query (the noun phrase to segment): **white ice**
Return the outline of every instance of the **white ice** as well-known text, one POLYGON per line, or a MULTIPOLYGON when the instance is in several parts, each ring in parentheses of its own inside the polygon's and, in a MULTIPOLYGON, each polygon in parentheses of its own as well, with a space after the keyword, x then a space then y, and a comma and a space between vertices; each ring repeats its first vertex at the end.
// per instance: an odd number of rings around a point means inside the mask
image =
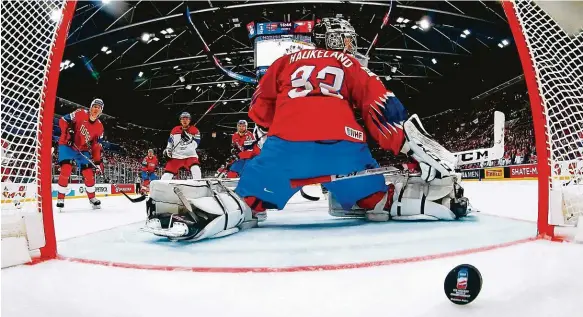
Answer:
MULTIPOLYGON (((488 251, 423 261, 365 268, 329 271, 282 273, 203 273, 119 268, 55 260, 32 266, 22 266, 2 270, 2 316, 183 316, 458 316, 581 316, 583 246, 538 240, 488 251), (443 281, 448 271, 461 263, 470 263, 481 271, 484 281, 482 292, 474 302, 466 306, 457 306, 447 301, 443 289, 443 281)), ((370 225, 353 220, 334 220, 327 216, 322 202, 303 202, 299 199, 283 211, 270 212, 268 221, 260 228, 200 244, 165 243, 137 231, 145 216, 144 204, 131 204, 122 197, 104 198, 102 210, 91 211, 84 199, 66 201, 70 209, 55 216, 60 255, 118 262, 184 266, 273 266, 334 264, 427 255, 518 240, 535 235, 536 206, 536 181, 511 182, 474 182, 465 184, 466 194, 481 212, 468 222, 430 224, 417 222, 370 225), (249 255, 242 254, 233 249, 238 243, 249 255)))

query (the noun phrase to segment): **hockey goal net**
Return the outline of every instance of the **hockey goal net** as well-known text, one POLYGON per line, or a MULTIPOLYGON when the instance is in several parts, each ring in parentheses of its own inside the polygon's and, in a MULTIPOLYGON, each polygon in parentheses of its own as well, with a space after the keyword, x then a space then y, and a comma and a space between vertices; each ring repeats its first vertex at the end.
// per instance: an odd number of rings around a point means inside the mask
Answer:
POLYGON ((31 260, 30 250, 44 258, 56 257, 56 245, 52 213, 51 172, 51 144, 55 96, 62 57, 69 25, 72 18, 75 5, 75 1, 1 1, 1 39, 2 43, 1 60, 1 154, 2 200, 1 205, 2 227, 2 267, 23 263, 31 260))
POLYGON ((519 53, 529 93, 535 131, 539 178, 539 199, 538 230, 541 235, 551 237, 578 235, 576 239, 580 239, 583 225, 579 219, 583 211, 583 22, 583 3, 563 1, 514 1, 502 3, 519 53), (576 225, 579 221, 579 229, 568 230, 576 225))

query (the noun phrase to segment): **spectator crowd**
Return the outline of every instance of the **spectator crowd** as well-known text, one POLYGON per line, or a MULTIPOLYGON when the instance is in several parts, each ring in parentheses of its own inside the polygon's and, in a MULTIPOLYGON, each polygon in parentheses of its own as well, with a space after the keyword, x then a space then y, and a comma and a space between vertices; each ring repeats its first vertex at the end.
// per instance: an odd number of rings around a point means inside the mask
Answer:
MULTIPOLYGON (((534 142, 533 128, 527 92, 520 87, 516 90, 508 89, 478 101, 420 119, 425 128, 439 142, 451 151, 456 151, 493 147, 493 121, 494 111, 501 111, 506 114, 505 133, 505 151, 502 159, 476 164, 461 166, 462 169, 469 168, 513 165, 517 164, 536 163, 537 157, 534 142)), ((161 175, 166 160, 161 154, 165 147, 169 131, 151 129, 131 124, 124 124, 116 119, 103 120, 105 128, 104 149, 104 161, 106 165, 106 172, 102 181, 118 181, 133 182, 138 176, 141 170, 141 161, 146 156, 148 149, 153 149, 160 162, 158 175, 161 175)), ((230 156, 231 136, 227 133, 208 133, 204 132, 199 150, 199 156, 204 177, 211 177, 230 156)), ((407 162, 407 158, 402 154, 395 156, 371 144, 371 151, 381 166, 400 164, 407 162)), ((53 156, 55 168, 52 175, 58 175, 57 147, 54 143, 55 150, 53 156)), ((186 178, 188 174, 184 173, 179 178, 186 178)))

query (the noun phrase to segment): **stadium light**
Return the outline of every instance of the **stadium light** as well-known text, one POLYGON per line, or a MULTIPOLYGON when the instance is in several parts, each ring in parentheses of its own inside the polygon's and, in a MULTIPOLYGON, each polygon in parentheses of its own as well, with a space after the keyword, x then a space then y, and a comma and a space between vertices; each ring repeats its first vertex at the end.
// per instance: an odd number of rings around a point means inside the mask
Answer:
POLYGON ((393 66, 392 68, 391 66, 391 71, 392 73, 396 73, 397 69, 397 67, 393 66))
POLYGON ((462 32, 466 35, 470 35, 471 32, 467 29, 466 29, 462 32))
POLYGON ((141 37, 141 40, 144 42, 148 42, 150 39, 150 34, 148 33, 143 33, 141 37))
POLYGON ((172 68, 174 69, 178 69, 178 67, 180 66, 176 65, 172 68))
POLYGON ((107 52, 108 48, 107 46, 103 46, 101 49, 102 52, 107 52))
POLYGON ((416 29, 419 27, 416 25, 412 25, 411 27, 412 29, 416 29))
POLYGON ((170 34, 174 33, 174 30, 171 28, 167 28, 166 31, 169 35, 170 34))
POLYGON ((191 85, 187 85, 185 88, 188 90, 191 90, 192 86, 191 85))
POLYGON ((138 77, 142 77, 144 73, 141 71, 138 73, 138 77))
POLYGON ((108 50, 106 53, 106 55, 108 55, 112 53, 112 50, 108 50))
POLYGON ((179 79, 180 82, 185 82, 185 78, 182 76, 180 76, 179 79))
POLYGON ((101 0, 101 2, 105 5, 109 4, 111 1, 112 0, 101 0))
POLYGON ((460 36, 463 38, 466 38, 467 37, 466 34, 462 33, 460 36))
POLYGON ((426 16, 419 21, 419 27, 424 30, 428 30, 431 26, 431 22, 430 21, 426 16))
POLYGON ((69 68, 71 68, 75 66, 75 65, 72 61, 69 65, 69 68))
POLYGON ((399 17, 396 22, 398 23, 402 23, 404 20, 404 18, 400 17, 399 17))
POLYGON ((431 60, 433 64, 437 64, 437 60, 434 58, 431 59, 431 60))
POLYGON ((500 42, 505 46, 509 45, 509 44, 508 40, 504 39, 500 42))
POLYGON ((502 43, 498 43, 498 47, 503 48, 504 46, 502 43))
POLYGON ((403 58, 399 55, 396 55, 397 60, 398 59, 399 59, 403 58))
POLYGON ((163 30, 159 32, 162 34, 165 35, 167 34, 167 31, 165 30, 163 30))
POLYGON ((153 39, 154 41, 158 41, 161 40, 157 37, 154 37, 153 39))
POLYGON ((50 18, 53 22, 59 22, 61 19, 62 15, 62 11, 58 9, 55 9, 51 11, 50 18))

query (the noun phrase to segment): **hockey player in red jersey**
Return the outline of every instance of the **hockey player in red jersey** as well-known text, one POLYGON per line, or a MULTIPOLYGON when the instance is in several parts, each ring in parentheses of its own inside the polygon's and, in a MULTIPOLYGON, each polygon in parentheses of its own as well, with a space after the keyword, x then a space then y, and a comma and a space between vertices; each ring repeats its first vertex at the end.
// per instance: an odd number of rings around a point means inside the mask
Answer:
POLYGON ((188 112, 184 112, 179 116, 180 125, 173 128, 171 131, 167 146, 163 153, 169 159, 165 167, 165 171, 161 178, 163 180, 171 180, 178 172, 182 168, 189 170, 192 174, 192 179, 198 179, 202 178, 197 151, 196 150, 201 140, 201 136, 199 130, 195 127, 190 125, 191 117, 188 112))
POLYGON ((364 129, 356 120, 354 111, 361 114, 366 130, 382 148, 395 153, 405 153, 418 163, 422 174, 390 179, 387 186, 383 174, 341 179, 321 184, 329 191, 329 214, 338 217, 361 217, 373 221, 385 221, 413 216, 417 219, 456 219, 467 214, 467 200, 463 195, 463 189, 455 181, 451 162, 457 158, 430 138, 415 115, 408 118, 404 107, 394 94, 386 89, 375 74, 364 67, 352 56, 356 51, 356 34, 348 22, 333 18, 323 20, 313 28, 313 40, 318 48, 314 50, 303 50, 277 59, 266 72, 252 98, 249 115, 256 123, 254 134, 261 153, 247 163, 233 195, 226 193, 217 194, 209 183, 186 187, 189 192, 183 192, 201 212, 212 216, 206 219, 176 210, 175 205, 183 201, 172 192, 174 184, 160 184, 160 190, 153 187, 151 206, 155 206, 155 213, 150 213, 146 227, 149 232, 174 239, 200 239, 225 236, 256 225, 266 217, 265 209, 282 209, 298 189, 291 186, 291 181, 331 175, 345 175, 379 166, 372 156, 366 142, 364 129), (440 160, 440 153, 448 161, 440 160))
POLYGON ((104 167, 101 158, 101 152, 102 148, 100 143, 104 133, 104 128, 99 118, 105 105, 101 99, 94 99, 91 104, 89 110, 80 109, 64 116, 59 121, 59 125, 61 132, 59 140, 58 155, 58 161, 60 165, 60 173, 58 181, 58 197, 56 206, 59 208, 64 208, 64 199, 67 192, 67 188, 74 162, 81 171, 86 189, 87 195, 93 208, 100 208, 100 202, 95 196, 95 174, 92 163, 87 159, 91 159, 99 168, 97 172, 102 172, 104 167))
MULTIPOLYGON (((403 152, 423 163, 423 172, 434 179, 436 161, 419 152, 419 147, 409 146, 403 128, 407 115, 405 108, 392 92, 387 90, 377 76, 357 61, 352 55, 356 52, 356 32, 346 20, 329 18, 316 25, 313 30, 313 40, 317 48, 313 50, 304 50, 278 58, 269 68, 259 84, 252 98, 249 115, 254 122, 268 132, 268 136, 262 148, 261 154, 247 164, 235 192, 243 197, 253 211, 254 216, 260 220, 265 219, 265 209, 282 209, 298 188, 291 188, 290 180, 330 175, 342 175, 379 166, 372 156, 367 145, 365 131, 355 118, 355 111, 361 114, 367 131, 382 148, 396 154, 403 152)), ((354 206, 367 210, 367 219, 377 221, 387 221, 390 217, 389 211, 393 201, 394 185, 386 185, 383 175, 373 175, 322 184, 330 191, 335 201, 344 209, 349 210, 354 206)))
POLYGON ((149 149, 147 156, 143 159, 142 164, 142 171, 141 175, 142 181, 142 193, 147 193, 148 191, 149 185, 152 180, 157 180, 158 178, 155 172, 158 165, 158 160, 154 153, 153 149, 149 149))
POLYGON ((236 156, 237 160, 230 166, 229 171, 226 176, 228 178, 234 178, 239 177, 248 161, 259 154, 260 150, 256 145, 255 138, 252 132, 248 131, 248 124, 246 120, 240 120, 237 125, 237 131, 232 136, 232 154, 236 156))

